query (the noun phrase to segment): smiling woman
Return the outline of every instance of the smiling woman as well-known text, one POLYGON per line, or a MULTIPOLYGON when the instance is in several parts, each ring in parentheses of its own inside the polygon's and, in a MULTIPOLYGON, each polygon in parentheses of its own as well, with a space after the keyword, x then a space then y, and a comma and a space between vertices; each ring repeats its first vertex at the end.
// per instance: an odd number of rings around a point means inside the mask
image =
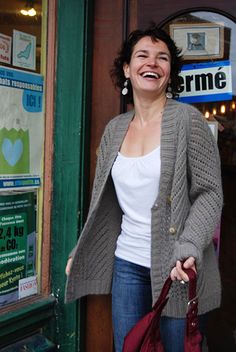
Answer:
MULTIPOLYGON (((165 32, 158 29, 158 38, 154 35, 152 31, 152 26, 146 32, 144 36, 142 31, 137 30, 131 33, 128 38, 120 52, 118 57, 114 60, 114 65, 111 71, 111 76, 116 87, 121 88, 121 90, 126 80, 124 67, 129 66, 131 60, 134 56, 134 50, 136 50, 136 55, 138 55, 141 61, 147 59, 148 55, 148 48, 144 47, 140 47, 139 41, 142 43, 143 40, 148 41, 149 46, 155 47, 155 45, 160 46, 158 49, 158 60, 169 61, 170 69, 170 77, 169 86, 172 92, 173 96, 178 95, 178 89, 180 84, 179 80, 180 80, 179 74, 182 64, 182 60, 180 55, 180 50, 176 47, 174 43, 165 32), (136 44, 138 44, 138 48, 135 48, 136 44)), ((128 79, 127 85, 129 88, 126 98, 127 102, 133 103, 133 88, 128 79)))
POLYGON ((125 155, 134 157, 143 155, 149 153, 157 147, 160 143, 160 132, 162 115, 166 99, 166 92, 168 84, 170 84, 170 54, 167 46, 164 42, 157 40, 153 40, 147 36, 139 40, 134 47, 129 64, 125 63, 123 67, 125 78, 130 81, 130 85, 132 88, 135 110, 135 114, 127 132, 124 140, 120 149, 121 153, 125 155))
POLYGON ((117 116, 108 123, 101 141, 98 156, 96 173, 88 218, 78 244, 70 254, 66 268, 67 282, 66 299, 70 301, 89 294, 105 294, 112 293, 112 313, 115 348, 116 352, 121 352, 124 339, 129 330, 149 311, 160 293, 161 287, 168 275, 175 282, 161 321, 161 335, 165 349, 171 352, 182 352, 185 327, 185 315, 187 304, 187 287, 180 282, 190 280, 182 268, 191 268, 198 273, 200 329, 204 334, 204 324, 206 317, 206 312, 218 306, 220 301, 220 286, 219 273, 216 263, 212 235, 219 221, 222 204, 222 195, 219 159, 216 144, 211 132, 199 111, 188 105, 177 102, 170 97, 177 94, 180 83, 179 73, 181 66, 181 60, 178 49, 173 41, 164 31, 154 25, 143 31, 139 30, 132 32, 122 47, 116 59, 111 73, 115 84, 126 93, 127 100, 133 103, 133 111, 117 116), (214 274, 214 280, 210 279, 208 273, 214 274))
MULTIPOLYGON (((151 97, 150 93, 153 92, 153 100, 160 99, 165 101, 165 93, 169 82, 170 84, 170 64, 171 60, 169 51, 167 46, 164 42, 157 40, 153 40, 149 37, 141 38, 134 47, 130 62, 124 64, 124 72, 125 78, 130 80, 133 91, 134 104, 139 103, 134 100, 142 100, 144 97, 145 91, 149 91, 149 100, 151 97)), ((161 104, 160 107, 162 110, 161 104)))

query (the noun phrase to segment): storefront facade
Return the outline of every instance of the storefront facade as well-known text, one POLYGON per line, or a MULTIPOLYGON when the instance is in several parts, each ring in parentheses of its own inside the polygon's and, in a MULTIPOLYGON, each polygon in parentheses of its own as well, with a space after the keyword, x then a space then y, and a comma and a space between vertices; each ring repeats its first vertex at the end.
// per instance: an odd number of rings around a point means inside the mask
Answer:
POLYGON ((76 241, 83 222, 87 190, 87 179, 84 171, 88 162, 87 151, 83 149, 87 142, 87 119, 90 104, 87 103, 91 84, 90 63, 91 42, 89 28, 92 23, 90 17, 92 11, 90 2, 80 1, 22 1, 0 2, 1 23, 0 30, 1 49, 6 50, 1 58, 1 90, 2 102, 1 157, 5 163, 1 170, 1 226, 0 319, 0 350, 7 351, 27 350, 32 351, 78 351, 80 342, 80 308, 78 303, 64 306, 65 266, 68 254, 76 241), (36 11, 36 16, 26 16, 20 13, 21 9, 30 10, 33 6, 36 11))
POLYGON ((0 169, 0 217, 2 236, 0 234, 0 351, 15 351, 25 345, 33 351, 38 346, 37 351, 57 350, 64 351, 113 352, 110 297, 91 296, 73 304, 64 305, 65 269, 68 254, 76 242, 86 217, 96 161, 96 151, 105 125, 111 118, 128 109, 119 93, 113 88, 109 73, 114 58, 122 42, 131 30, 145 27, 152 21, 163 27, 183 50, 184 60, 182 100, 194 105, 202 111, 217 139, 220 150, 225 203, 220 226, 216 235, 216 249, 218 253, 223 287, 222 306, 209 318, 208 339, 209 351, 235 350, 234 335, 236 328, 236 305, 234 299, 236 242, 234 238, 235 212, 234 206, 236 158, 235 144, 236 94, 236 6, 229 0, 223 2, 218 0, 164 1, 119 0, 111 1, 45 0, 33 2, 38 13, 34 20, 24 19, 19 15, 20 6, 26 5, 23 0, 8 9, 4 1, 0 1, 0 49, 8 44, 12 47, 11 53, 5 53, 0 61, 0 88, 2 92, 3 119, 0 134, 1 151, 0 156, 5 164, 0 169), (22 148, 21 143, 29 153, 21 160, 22 148), (20 100, 15 97, 22 94, 23 109, 19 108, 20 100), (30 49, 35 53, 35 58, 30 58, 30 49))

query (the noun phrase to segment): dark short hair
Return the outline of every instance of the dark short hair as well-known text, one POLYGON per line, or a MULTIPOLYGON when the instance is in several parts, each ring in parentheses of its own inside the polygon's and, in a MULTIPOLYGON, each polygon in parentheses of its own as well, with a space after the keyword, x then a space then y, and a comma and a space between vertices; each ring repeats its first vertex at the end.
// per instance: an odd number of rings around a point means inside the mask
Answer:
MULTIPOLYGON (((171 71, 170 75, 171 81, 170 85, 172 89, 173 96, 178 96, 178 92, 180 84, 180 80, 179 73, 181 69, 182 65, 182 58, 180 55, 181 50, 177 47, 175 43, 167 33, 155 24, 151 24, 147 29, 143 30, 136 30, 130 33, 127 40, 123 44, 117 56, 114 61, 110 72, 112 80, 116 87, 121 89, 124 87, 124 83, 126 79, 124 74, 123 67, 125 63, 129 64, 130 62, 134 46, 136 45, 138 41, 144 37, 150 37, 154 41, 160 40, 164 42, 167 46, 171 56, 171 71)), ((133 103, 133 94, 132 87, 129 80, 128 87, 128 93, 126 97, 128 103, 133 103)))

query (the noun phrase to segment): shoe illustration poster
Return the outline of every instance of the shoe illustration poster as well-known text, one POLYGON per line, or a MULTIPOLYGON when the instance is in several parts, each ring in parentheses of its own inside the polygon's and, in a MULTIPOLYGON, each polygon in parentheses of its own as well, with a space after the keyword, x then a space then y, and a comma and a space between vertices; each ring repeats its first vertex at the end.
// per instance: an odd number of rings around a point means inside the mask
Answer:
POLYGON ((36 69, 36 37, 32 35, 20 31, 14 30, 13 31, 13 66, 15 66, 27 69, 34 70, 36 69))
POLYGON ((0 65, 0 100, 1 108, 0 131, 0 191, 7 190, 36 188, 40 186, 41 165, 43 150, 44 123, 43 106, 43 76, 38 74, 7 68, 0 65))

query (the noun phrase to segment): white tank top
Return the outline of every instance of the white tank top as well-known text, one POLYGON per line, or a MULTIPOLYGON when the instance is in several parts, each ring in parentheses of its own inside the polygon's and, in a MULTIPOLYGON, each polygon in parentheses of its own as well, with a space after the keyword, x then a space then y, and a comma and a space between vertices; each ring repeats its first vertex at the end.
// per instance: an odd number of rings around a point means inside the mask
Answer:
POLYGON ((121 231, 117 241, 117 245, 115 255, 120 258, 131 262, 140 265, 150 268, 151 246, 151 209, 155 201, 158 194, 160 175, 160 147, 158 147, 151 152, 141 157, 127 157, 119 153, 112 167, 112 176, 119 204, 123 212, 121 231))

